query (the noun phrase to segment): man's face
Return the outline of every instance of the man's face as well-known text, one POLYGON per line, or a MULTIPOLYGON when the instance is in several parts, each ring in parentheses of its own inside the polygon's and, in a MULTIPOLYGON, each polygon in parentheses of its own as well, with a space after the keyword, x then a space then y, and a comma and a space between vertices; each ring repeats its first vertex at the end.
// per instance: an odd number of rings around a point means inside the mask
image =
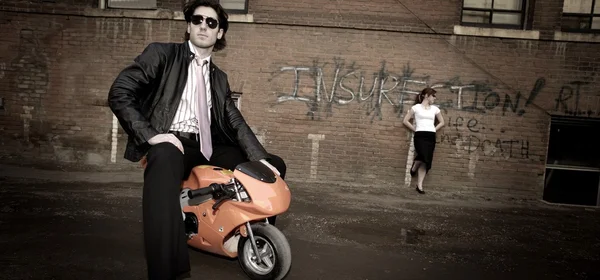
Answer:
POLYGON ((217 40, 223 36, 223 29, 220 28, 216 11, 210 7, 201 6, 195 9, 191 22, 188 25, 187 30, 190 35, 190 40, 196 47, 203 48, 212 48, 217 40))

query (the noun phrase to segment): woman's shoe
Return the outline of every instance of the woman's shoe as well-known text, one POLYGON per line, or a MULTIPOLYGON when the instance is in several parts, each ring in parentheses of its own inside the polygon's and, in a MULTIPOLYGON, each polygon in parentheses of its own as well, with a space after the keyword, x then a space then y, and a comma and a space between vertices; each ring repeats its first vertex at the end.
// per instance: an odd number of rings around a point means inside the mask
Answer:
POLYGON ((421 194, 425 194, 425 191, 420 189, 419 188, 417 185, 416 190, 416 191, 420 193, 421 194))
POLYGON ((415 164, 415 163, 414 161, 411 167, 410 172, 411 177, 415 177, 417 173, 416 169, 415 171, 413 171, 415 164))

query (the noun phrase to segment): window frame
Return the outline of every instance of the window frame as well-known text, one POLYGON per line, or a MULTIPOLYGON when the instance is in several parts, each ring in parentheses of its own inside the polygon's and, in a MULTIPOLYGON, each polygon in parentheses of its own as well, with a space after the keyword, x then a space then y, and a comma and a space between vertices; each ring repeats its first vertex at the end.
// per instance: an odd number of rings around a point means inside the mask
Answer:
MULTIPOLYGON (((600 119, 578 117, 574 117, 563 115, 551 115, 547 146, 546 162, 544 178, 544 189, 543 200, 553 203, 561 203, 591 206, 600 206, 600 162, 596 161, 588 162, 586 157, 597 158, 594 153, 598 153, 598 150, 592 151, 591 155, 586 154, 583 158, 578 152, 587 152, 585 147, 577 149, 564 149, 573 145, 572 139, 578 139, 578 135, 584 135, 589 131, 596 130, 600 125, 600 119), (557 184, 553 182, 553 178, 557 177, 565 177, 558 174, 558 173, 570 172, 572 177, 581 176, 589 180, 575 184, 557 184), (588 192, 595 188, 595 197, 592 196, 584 198, 580 196, 583 190, 588 192), (560 129, 567 129, 566 134, 560 135, 560 129), (595 199, 595 205, 590 202, 595 199), (587 201, 588 203, 582 204, 582 201, 587 201), (566 198, 563 194, 569 194, 566 198), (572 133, 578 129, 577 133, 572 133), (565 135, 568 134, 569 138, 565 135)), ((593 146, 594 141, 592 140, 583 144, 593 146)))
POLYGON ((600 0, 592 0, 592 4, 589 13, 565 13, 563 5, 563 9, 561 21, 561 31, 565 32, 584 33, 600 33, 600 27, 597 29, 592 29, 592 22, 594 17, 598 17, 600 20, 600 13, 594 13, 596 5, 600 5, 600 0), (571 28, 565 27, 562 23, 564 17, 588 18, 589 28, 585 29, 579 28, 571 28))
POLYGON ((492 0, 491 8, 476 8, 464 7, 466 1, 462 0, 462 3, 460 17, 460 24, 464 26, 482 27, 489 28, 517 29, 523 29, 526 23, 526 17, 529 18, 527 11, 528 5, 526 4, 530 1, 524 0, 522 2, 520 11, 513 10, 499 9, 494 9, 494 1, 497 0, 492 0), (492 23, 493 17, 494 12, 517 14, 521 15, 521 19, 519 24, 496 24, 492 23), (464 22, 463 20, 464 10, 468 11, 489 12, 490 14, 488 23, 484 23, 464 22))

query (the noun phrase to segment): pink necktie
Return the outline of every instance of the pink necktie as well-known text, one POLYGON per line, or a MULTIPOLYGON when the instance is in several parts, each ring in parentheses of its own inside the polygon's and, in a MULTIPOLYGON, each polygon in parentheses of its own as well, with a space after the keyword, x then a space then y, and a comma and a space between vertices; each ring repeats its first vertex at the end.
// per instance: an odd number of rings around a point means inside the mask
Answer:
POLYGON ((199 67, 199 70, 195 72, 197 73, 198 88, 197 92, 198 96, 197 111, 197 116, 199 129, 200 145, 200 149, 205 158, 209 161, 212 154, 212 145, 211 136, 210 121, 208 113, 208 106, 205 81, 203 70, 203 65, 207 63, 207 61, 200 62, 201 60, 197 58, 196 62, 199 67))

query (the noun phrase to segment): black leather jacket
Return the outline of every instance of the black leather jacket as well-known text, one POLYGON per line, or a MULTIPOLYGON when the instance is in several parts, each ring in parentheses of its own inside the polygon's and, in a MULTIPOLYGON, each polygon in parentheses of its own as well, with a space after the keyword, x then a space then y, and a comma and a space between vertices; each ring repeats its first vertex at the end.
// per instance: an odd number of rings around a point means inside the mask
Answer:
MULTIPOLYGON (((108 104, 129 137, 124 157, 129 160, 136 162, 143 158, 151 146, 146 142, 154 136, 161 133, 167 133, 172 123, 186 84, 189 64, 194 58, 187 41, 183 43, 152 43, 135 59, 134 63, 124 69, 117 77, 111 87, 108 96, 108 104)), ((268 154, 249 127, 233 102, 226 74, 211 62, 210 69, 213 118, 213 129, 217 129, 221 139, 226 144, 241 146, 250 160, 258 160, 268 158, 268 154)))

